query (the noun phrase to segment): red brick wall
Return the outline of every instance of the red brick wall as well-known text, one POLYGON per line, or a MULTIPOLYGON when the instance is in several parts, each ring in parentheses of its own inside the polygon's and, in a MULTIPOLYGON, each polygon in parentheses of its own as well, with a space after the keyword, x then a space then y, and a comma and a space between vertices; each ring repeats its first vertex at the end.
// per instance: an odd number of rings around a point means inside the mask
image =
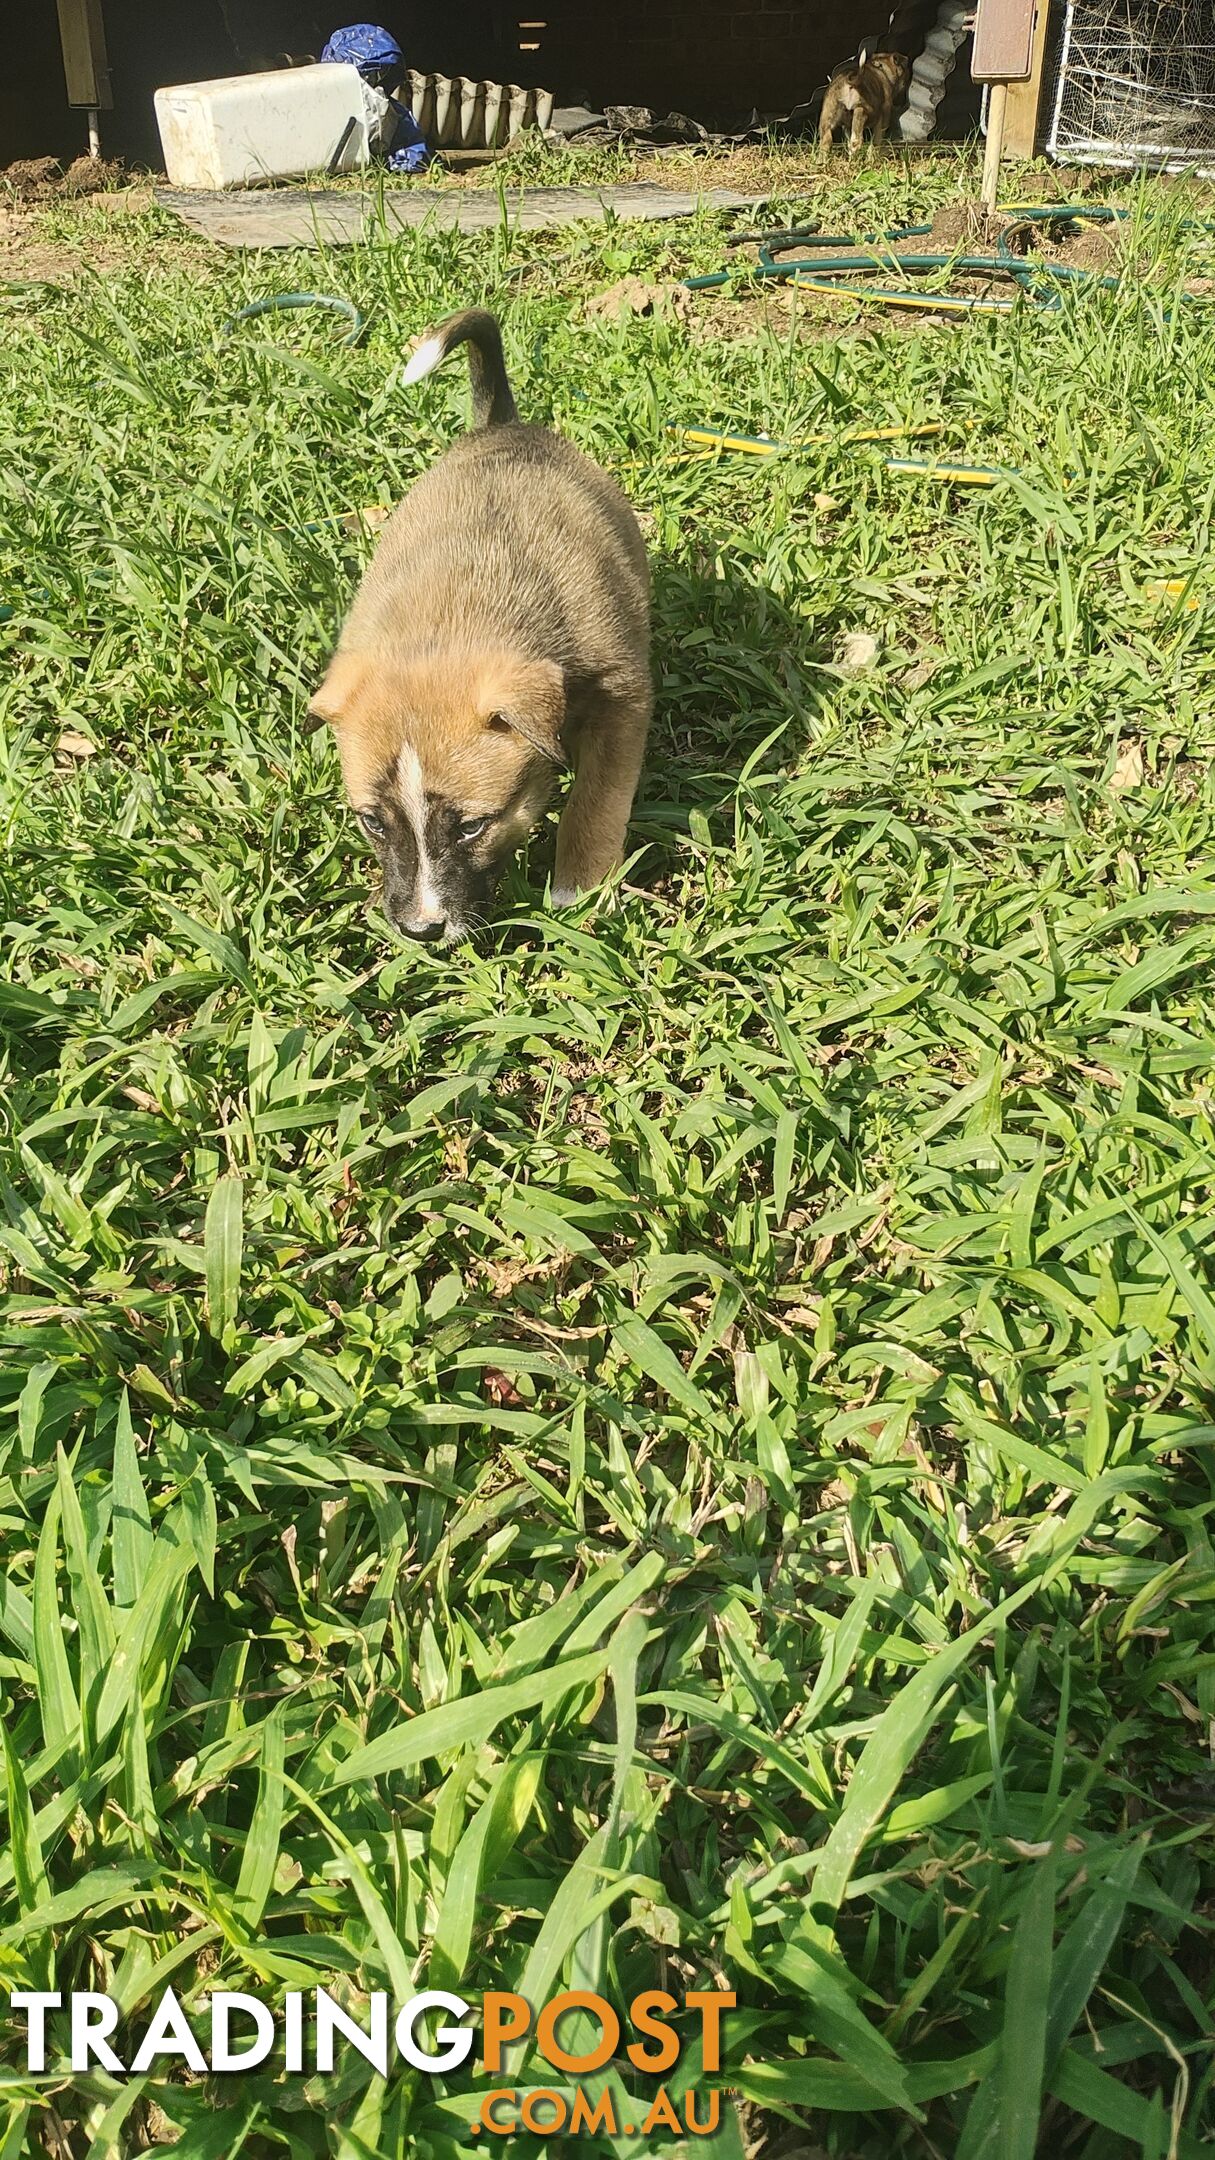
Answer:
POLYGON ((519 11, 522 18, 546 18, 536 73, 563 98, 584 92, 592 104, 627 102, 687 112, 701 118, 730 118, 753 108, 778 113, 809 99, 837 63, 851 56, 864 36, 882 34, 894 0, 732 0, 582 0, 549 0, 519 11))

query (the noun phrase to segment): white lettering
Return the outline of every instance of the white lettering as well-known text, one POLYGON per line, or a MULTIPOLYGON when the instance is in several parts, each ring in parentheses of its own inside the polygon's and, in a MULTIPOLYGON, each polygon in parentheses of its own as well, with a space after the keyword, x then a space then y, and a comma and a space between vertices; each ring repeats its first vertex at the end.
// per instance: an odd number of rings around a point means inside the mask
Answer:
POLYGON ((442 2009, 457 2017, 468 2016, 469 2004, 453 1994, 438 1990, 421 1993, 413 1998, 401 2009, 396 2022, 396 2040, 399 2053, 412 2068, 431 2074, 441 2074, 460 2068, 468 2059, 474 2045, 473 2031, 453 2026, 443 2026, 435 2034, 439 2052, 428 2053, 419 2046, 416 2037, 418 2020, 430 2009, 442 2009))
POLYGON ((62 1997, 59 1993, 16 1991, 10 1995, 10 2011, 27 2011, 27 2035, 26 2068, 31 2072, 43 2073, 46 2069, 46 2016, 48 2011, 61 2007, 62 1997))
POLYGON ((144 2075, 159 2057, 168 2054, 180 2054, 189 2068, 200 2074, 206 2074, 208 2064, 186 2020, 185 2015, 173 1990, 165 1989, 155 2015, 130 2066, 132 2075, 144 2075))
POLYGON ((316 2070, 326 2075, 334 2070, 334 2034, 337 2029, 377 2071, 382 2078, 388 2077, 388 1998, 382 1991, 369 1996, 370 2032, 366 2031, 338 2005, 326 1991, 318 1988, 315 1992, 317 2029, 316 2040, 316 2070))
POLYGON ((122 2074, 124 2065, 107 2043, 119 2023, 119 2005, 104 1994, 78 1992, 71 1996, 71 2065, 73 2072, 85 2072, 95 2063, 112 2074, 122 2074))
POLYGON ((244 1992, 221 1992, 211 1995, 211 2071, 231 2071, 248 2069, 265 2061, 275 2045, 275 2026, 273 2014, 269 2006, 244 1992), (256 2037, 242 2049, 233 2049, 231 2034, 231 2019, 234 2012, 251 2019, 256 2029, 256 2037))
POLYGON ((303 1998, 300 1991, 287 1991, 284 1999, 285 2049, 285 2069, 288 2074, 302 2074, 304 2069, 303 2058, 303 1998))

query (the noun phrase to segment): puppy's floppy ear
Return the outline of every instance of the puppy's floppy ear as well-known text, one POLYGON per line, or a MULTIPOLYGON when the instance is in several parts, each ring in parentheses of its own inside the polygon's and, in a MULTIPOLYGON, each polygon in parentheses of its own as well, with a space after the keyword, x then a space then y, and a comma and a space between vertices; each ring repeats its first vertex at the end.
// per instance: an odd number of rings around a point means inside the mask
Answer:
POLYGON ((364 656, 356 652, 339 651, 333 656, 323 682, 310 702, 304 732, 313 733, 324 723, 336 728, 340 725, 366 676, 366 662, 364 656))
POLYGON ((486 671, 481 690, 480 706, 488 729, 514 733, 552 763, 563 766, 568 761, 560 735, 566 715, 565 676, 558 664, 547 660, 506 660, 486 671))

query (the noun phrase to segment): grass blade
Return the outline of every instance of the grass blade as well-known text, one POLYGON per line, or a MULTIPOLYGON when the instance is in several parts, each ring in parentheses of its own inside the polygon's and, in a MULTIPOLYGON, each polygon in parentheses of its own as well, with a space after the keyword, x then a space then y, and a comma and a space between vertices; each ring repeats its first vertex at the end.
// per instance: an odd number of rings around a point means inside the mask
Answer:
POLYGON ((218 1179, 212 1190, 205 1215, 204 1240, 206 1279, 206 1316, 208 1328, 218 1341, 226 1342, 235 1327, 239 1308, 243 1239, 243 1184, 239 1177, 231 1175, 218 1179))
POLYGON ((233 1904, 236 1915, 251 1937, 257 1936, 273 1887, 280 1854, 284 1815, 284 1712, 277 1707, 265 1722, 261 1732, 260 1769, 257 1800, 247 1834, 233 1904))
POLYGON ((137 1601, 153 1543, 150 1514, 139 1466, 130 1413, 128 1392, 124 1387, 120 1400, 115 1432, 112 1487, 112 1531, 114 1602, 117 1609, 129 1609, 137 1601))
POLYGON ((544 1710, 565 1696, 597 1684, 607 1668, 609 1652, 598 1652, 578 1658, 564 1658, 544 1673, 451 1702, 412 1718, 402 1727, 354 1751, 331 1776, 330 1790, 355 1782, 368 1782, 430 1758, 442 1756, 486 1742, 504 1719, 523 1712, 544 1710))

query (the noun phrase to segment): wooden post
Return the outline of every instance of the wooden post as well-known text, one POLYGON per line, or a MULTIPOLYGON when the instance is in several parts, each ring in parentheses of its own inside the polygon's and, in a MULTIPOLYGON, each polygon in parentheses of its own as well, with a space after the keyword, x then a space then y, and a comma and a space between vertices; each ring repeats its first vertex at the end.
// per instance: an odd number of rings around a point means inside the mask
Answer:
POLYGON ((989 92, 987 126, 981 194, 981 201, 988 216, 995 216, 999 183, 999 171, 1003 149, 1008 89, 1007 83, 1000 81, 991 84, 989 92))
POLYGON ((95 113, 112 109, 113 103, 100 0, 57 0, 60 31, 68 105, 95 113))
POLYGON ((979 0, 971 68, 972 80, 989 84, 987 132, 982 185, 982 202, 989 216, 996 209, 1000 164, 1003 152, 1009 84, 1030 79, 1036 8, 1046 0, 979 0))
POLYGON ((1050 13, 1050 0, 1038 0, 1033 29, 1029 77, 1025 81, 1010 83, 1006 112, 1004 138, 1004 154, 1011 160, 1031 160, 1037 149, 1038 127, 1050 13))

